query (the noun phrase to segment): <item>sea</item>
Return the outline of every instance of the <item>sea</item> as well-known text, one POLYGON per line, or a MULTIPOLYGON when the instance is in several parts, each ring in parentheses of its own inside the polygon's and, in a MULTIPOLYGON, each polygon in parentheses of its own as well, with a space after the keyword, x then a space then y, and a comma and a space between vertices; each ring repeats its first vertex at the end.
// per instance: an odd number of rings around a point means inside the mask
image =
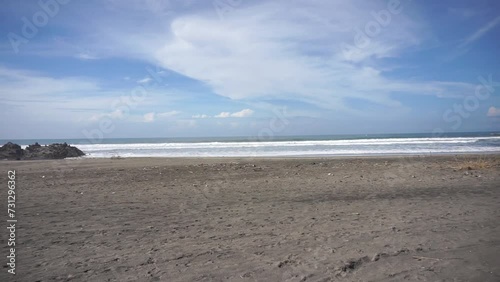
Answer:
POLYGON ((87 154, 84 158, 101 158, 122 157, 126 158, 139 157, 285 157, 360 156, 395 155, 425 155, 448 154, 479 154, 500 153, 500 132, 475 132, 473 133, 450 133, 437 135, 424 133, 416 134, 340 135, 310 136, 278 136, 271 138, 260 139, 256 137, 156 138, 112 138, 99 140, 77 139, 0 140, 0 144, 4 144, 9 141, 25 147, 36 142, 42 145, 56 143, 66 143, 76 146, 87 154))

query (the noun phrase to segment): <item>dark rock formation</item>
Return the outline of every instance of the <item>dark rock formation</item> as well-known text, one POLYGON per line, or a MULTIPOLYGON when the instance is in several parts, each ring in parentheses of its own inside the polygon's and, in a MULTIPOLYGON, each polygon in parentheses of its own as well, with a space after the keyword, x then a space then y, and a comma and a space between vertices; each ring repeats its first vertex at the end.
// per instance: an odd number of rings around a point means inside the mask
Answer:
POLYGON ((54 159, 61 159, 73 157, 79 157, 85 155, 82 151, 75 147, 69 145, 65 143, 61 144, 56 143, 50 145, 42 146, 37 143, 30 145, 23 151, 20 146, 9 142, 0 148, 0 159, 16 159, 31 160, 54 159))
POLYGON ((16 144, 9 142, 1 147, 0 148, 0 159, 20 160, 23 156, 24 152, 20 146, 16 144))

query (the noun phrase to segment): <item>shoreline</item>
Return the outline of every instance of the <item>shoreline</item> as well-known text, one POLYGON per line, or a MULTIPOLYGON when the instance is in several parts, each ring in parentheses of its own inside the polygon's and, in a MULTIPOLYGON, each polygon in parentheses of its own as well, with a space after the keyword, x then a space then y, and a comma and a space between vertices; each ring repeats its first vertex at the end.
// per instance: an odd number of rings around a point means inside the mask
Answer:
POLYGON ((75 158, 56 159, 34 160, 0 160, 0 162, 10 162, 14 163, 19 162, 42 162, 83 161, 114 160, 118 161, 123 160, 190 160, 206 160, 211 161, 216 160, 227 161, 236 160, 267 160, 298 160, 305 159, 309 160, 314 159, 320 160, 323 159, 327 160, 330 159, 334 160, 351 159, 396 159, 407 158, 411 159, 416 158, 441 158, 464 157, 478 158, 481 157, 493 157, 500 156, 500 150, 499 152, 471 153, 451 153, 429 154, 397 154, 363 155, 315 155, 293 156, 246 156, 240 157, 236 156, 220 157, 205 156, 187 157, 157 157, 153 156, 149 157, 87 157, 87 156, 75 158))

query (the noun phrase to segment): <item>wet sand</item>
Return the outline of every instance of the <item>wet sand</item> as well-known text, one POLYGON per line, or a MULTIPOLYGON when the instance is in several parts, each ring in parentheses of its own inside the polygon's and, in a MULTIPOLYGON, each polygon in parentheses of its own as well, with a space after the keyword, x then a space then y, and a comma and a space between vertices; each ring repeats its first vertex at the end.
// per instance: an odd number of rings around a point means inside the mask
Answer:
POLYGON ((124 159, 94 159, 55 161, 0 161, 3 183, 1 206, 6 219, 7 187, 7 170, 16 169, 17 256, 15 277, 7 273, 7 231, 4 226, 1 238, 3 264, 0 281, 380 281, 500 281, 500 156, 472 156, 269 159, 168 159, 162 158, 124 159))

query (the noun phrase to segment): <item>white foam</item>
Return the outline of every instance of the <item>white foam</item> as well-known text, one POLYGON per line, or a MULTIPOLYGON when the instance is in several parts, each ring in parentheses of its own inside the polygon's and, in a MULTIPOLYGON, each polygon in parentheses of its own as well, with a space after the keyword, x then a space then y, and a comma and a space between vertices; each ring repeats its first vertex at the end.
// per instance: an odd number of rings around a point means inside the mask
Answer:
POLYGON ((459 137, 457 138, 394 138, 342 140, 283 141, 275 141, 257 142, 253 141, 241 142, 209 142, 187 143, 148 143, 126 144, 106 144, 76 145, 83 151, 88 154, 87 157, 100 158, 107 158, 118 155, 124 157, 211 157, 284 156, 331 155, 367 155, 390 154, 463 153, 473 153, 500 152, 500 146, 477 145, 477 140, 500 141, 500 137, 459 137))

